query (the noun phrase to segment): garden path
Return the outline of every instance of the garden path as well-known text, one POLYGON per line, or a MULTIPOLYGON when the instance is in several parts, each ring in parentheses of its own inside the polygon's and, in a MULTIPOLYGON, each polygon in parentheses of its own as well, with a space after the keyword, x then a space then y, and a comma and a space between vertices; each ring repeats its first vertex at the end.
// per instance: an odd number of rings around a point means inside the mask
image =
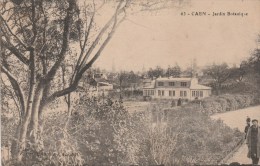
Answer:
MULTIPOLYGON (((223 122, 232 128, 237 128, 242 132, 244 132, 244 128, 246 124, 246 117, 248 116, 252 119, 258 119, 258 120, 260 124, 260 106, 256 106, 252 107, 249 107, 247 108, 234 111, 232 111, 224 113, 216 114, 212 116, 210 116, 214 119, 219 119, 223 120, 223 122)), ((228 159, 226 164, 229 164, 233 162, 237 162, 241 164, 251 164, 251 160, 248 158, 247 157, 247 147, 245 143, 232 155, 232 157, 228 159)))

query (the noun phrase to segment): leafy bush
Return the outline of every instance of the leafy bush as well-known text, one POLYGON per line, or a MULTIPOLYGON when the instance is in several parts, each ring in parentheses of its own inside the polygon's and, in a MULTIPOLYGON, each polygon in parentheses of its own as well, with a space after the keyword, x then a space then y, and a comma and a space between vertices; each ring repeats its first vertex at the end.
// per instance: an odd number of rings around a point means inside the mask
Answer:
MULTIPOLYGON (((27 155, 27 165, 39 164, 44 165, 81 165, 85 164, 90 165, 129 165, 133 164, 144 165, 187 165, 199 163, 202 164, 216 164, 228 154, 243 138, 243 134, 237 130, 233 130, 226 126, 221 120, 212 121, 207 114, 211 114, 245 107, 255 103, 252 96, 242 95, 236 96, 227 94, 217 97, 213 96, 202 101, 194 101, 180 107, 165 109, 165 107, 170 106, 171 101, 167 100, 158 101, 154 100, 146 111, 129 113, 125 108, 122 101, 113 101, 108 99, 83 96, 76 102, 76 106, 73 109, 73 114, 69 116, 64 112, 58 112, 50 113, 45 121, 43 137, 44 151, 38 150, 29 146, 27 150, 27 154, 40 154, 38 155, 27 155)), ((6 117, 1 117, 6 121, 6 117)))
POLYGON ((134 129, 133 128, 135 124, 131 119, 131 115, 129 113, 124 107, 122 101, 113 101, 109 99, 105 101, 97 98, 90 98, 87 96, 83 96, 79 101, 77 106, 73 112, 72 118, 69 125, 69 131, 73 136, 74 140, 78 143, 80 148, 79 151, 84 157, 85 162, 89 165, 126 165, 130 163, 134 163, 136 155, 135 154, 138 148, 135 142, 138 141, 132 135, 134 129))
POLYGON ((204 99, 200 101, 194 102, 189 103, 193 105, 196 104, 201 104, 201 108, 198 110, 196 111, 200 111, 209 114, 211 114, 223 112, 235 110, 247 107, 251 105, 259 104, 259 101, 257 100, 257 96, 248 94, 241 95, 239 94, 232 94, 234 95, 228 94, 223 94, 225 95, 215 96, 209 97, 204 99))
POLYGON ((238 142, 240 142, 243 138, 243 134, 237 130, 233 130, 228 127, 220 120, 212 121, 212 119, 203 113, 198 112, 194 112, 194 110, 190 105, 189 107, 183 106, 183 107, 175 109, 168 110, 168 127, 174 130, 178 133, 178 137, 175 149, 171 156, 175 161, 179 161, 179 164, 183 165, 185 163, 193 164, 197 163, 202 164, 216 164, 222 159, 231 151, 236 147, 238 142))

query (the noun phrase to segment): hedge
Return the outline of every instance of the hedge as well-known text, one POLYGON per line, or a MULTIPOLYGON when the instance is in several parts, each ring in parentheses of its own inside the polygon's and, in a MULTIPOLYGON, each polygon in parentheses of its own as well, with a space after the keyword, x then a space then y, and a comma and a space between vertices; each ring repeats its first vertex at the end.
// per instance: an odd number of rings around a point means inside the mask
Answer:
POLYGON ((254 105, 260 104, 260 101, 256 95, 242 94, 244 95, 238 94, 233 95, 229 94, 223 94, 225 95, 215 96, 209 97, 199 101, 194 101, 189 104, 195 105, 193 104, 195 103, 200 104, 200 108, 199 111, 206 113, 210 115, 215 113, 219 113, 229 111, 231 111, 248 107, 254 105))
MULTIPOLYGON (((197 104, 193 105, 189 104, 181 107, 177 107, 173 108, 165 109, 155 106, 153 112, 156 110, 159 112, 152 114, 158 118, 166 121, 168 130, 173 132, 178 133, 177 140, 174 150, 168 155, 169 159, 167 163, 163 163, 166 165, 193 165, 199 164, 206 165, 204 164, 216 165, 228 154, 231 152, 244 137, 243 133, 236 129, 232 129, 226 125, 220 120, 213 120, 208 116, 201 112, 193 111, 195 110, 199 110, 199 105, 197 104), (167 118, 164 117, 159 113, 163 113, 167 118)), ((218 103, 220 109, 221 106, 219 102, 213 102, 214 104, 218 103)), ((226 100, 221 99, 222 103, 226 100)), ((212 106, 210 102, 208 102, 209 105, 212 106)))

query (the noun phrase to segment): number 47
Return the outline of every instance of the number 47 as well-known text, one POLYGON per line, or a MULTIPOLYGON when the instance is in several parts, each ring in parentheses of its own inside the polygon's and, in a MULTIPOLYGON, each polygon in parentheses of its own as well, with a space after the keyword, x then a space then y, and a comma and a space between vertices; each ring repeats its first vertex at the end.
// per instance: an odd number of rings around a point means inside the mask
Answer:
POLYGON ((186 14, 186 12, 181 12, 181 16, 185 16, 186 14))

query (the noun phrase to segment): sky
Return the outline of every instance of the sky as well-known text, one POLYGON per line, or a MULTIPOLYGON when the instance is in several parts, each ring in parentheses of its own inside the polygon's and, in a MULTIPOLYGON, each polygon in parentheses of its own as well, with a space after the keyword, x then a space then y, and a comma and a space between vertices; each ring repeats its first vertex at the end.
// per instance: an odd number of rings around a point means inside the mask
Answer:
POLYGON ((140 71, 144 68, 147 70, 152 67, 158 66, 165 67, 178 63, 183 68, 191 65, 192 59, 196 59, 198 66, 204 66, 214 63, 220 63, 225 62, 231 65, 239 63, 249 57, 251 52, 257 47, 256 39, 258 34, 260 34, 260 1, 258 0, 203 0, 191 0, 190 4, 180 9, 174 8, 166 9, 151 13, 143 12, 127 16, 126 20, 119 26, 110 42, 106 47, 97 61, 94 67, 98 67, 108 70, 112 70, 113 63, 117 71, 125 70, 140 71), (212 12, 239 12, 248 13, 248 16, 212 16, 212 12), (194 12, 206 12, 211 15, 201 16, 181 16, 181 12, 191 13, 194 12))

